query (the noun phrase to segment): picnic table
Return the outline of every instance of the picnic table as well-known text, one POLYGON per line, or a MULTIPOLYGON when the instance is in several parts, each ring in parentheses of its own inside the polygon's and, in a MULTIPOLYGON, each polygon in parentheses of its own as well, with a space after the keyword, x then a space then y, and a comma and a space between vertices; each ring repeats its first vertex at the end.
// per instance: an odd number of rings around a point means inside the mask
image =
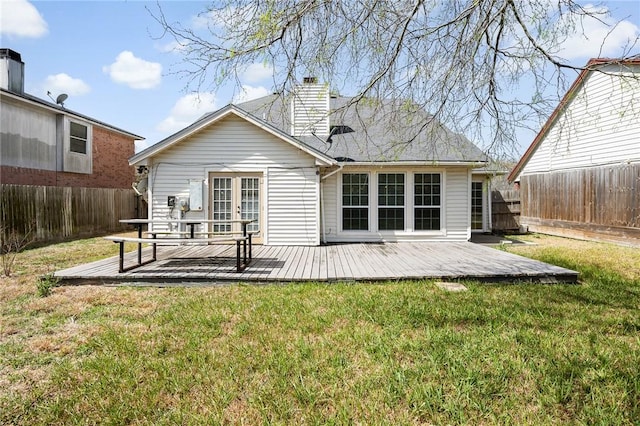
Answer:
POLYGON ((157 260, 157 245, 195 244, 230 243, 236 243, 236 266, 237 272, 243 271, 250 262, 252 257, 251 236, 247 229, 248 225, 255 220, 218 220, 196 219, 123 219, 119 222, 132 225, 137 229, 137 238, 132 237, 110 236, 104 238, 120 244, 119 257, 119 273, 125 272, 157 260), (227 225, 240 224, 242 228, 240 235, 235 235, 231 233, 225 233, 209 236, 214 232, 201 231, 196 239, 195 227, 202 224, 227 225), (151 237, 143 237, 143 227, 163 224, 184 224, 189 227, 189 232, 173 231, 146 231, 151 237), (124 243, 137 243, 137 264, 124 268, 124 243), (152 258, 146 261, 142 262, 142 247, 144 243, 152 245, 152 258), (157 237, 163 234, 176 234, 177 237, 157 237), (243 250, 241 255, 241 245, 243 250))

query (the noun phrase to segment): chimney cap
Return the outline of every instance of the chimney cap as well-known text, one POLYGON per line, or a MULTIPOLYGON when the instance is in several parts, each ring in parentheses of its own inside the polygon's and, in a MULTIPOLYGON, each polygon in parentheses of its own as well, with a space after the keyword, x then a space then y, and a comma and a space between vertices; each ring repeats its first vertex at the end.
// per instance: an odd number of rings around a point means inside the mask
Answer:
POLYGON ((311 76, 307 77, 304 77, 303 80, 303 84, 317 84, 318 80, 318 78, 316 77, 311 76))
POLYGON ((9 58, 17 61, 22 62, 20 53, 8 48, 0 48, 0 58, 9 58))

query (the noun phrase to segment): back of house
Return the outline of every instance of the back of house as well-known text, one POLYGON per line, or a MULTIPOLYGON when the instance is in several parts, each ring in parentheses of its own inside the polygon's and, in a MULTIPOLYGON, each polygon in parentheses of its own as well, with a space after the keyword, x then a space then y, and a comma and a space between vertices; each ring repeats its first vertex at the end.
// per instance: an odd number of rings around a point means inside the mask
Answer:
POLYGON ((463 136, 450 131, 425 112, 401 102, 389 101, 356 103, 350 98, 331 95, 327 86, 309 78, 288 95, 275 94, 237 105, 230 105, 205 116, 185 129, 135 155, 129 162, 148 169, 149 217, 157 219, 229 220, 253 219, 252 227, 259 242, 270 245, 315 245, 334 242, 433 241, 467 241, 472 233, 471 211, 481 214, 474 226, 481 231, 489 228, 487 176, 472 171, 487 164, 487 159, 483 152, 463 136))

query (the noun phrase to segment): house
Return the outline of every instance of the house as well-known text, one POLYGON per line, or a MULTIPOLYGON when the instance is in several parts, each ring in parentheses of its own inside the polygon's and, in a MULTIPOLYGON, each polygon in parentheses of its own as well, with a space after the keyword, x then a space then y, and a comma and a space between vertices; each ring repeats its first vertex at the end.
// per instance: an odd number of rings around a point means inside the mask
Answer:
POLYGON ((408 103, 390 101, 353 103, 351 98, 331 95, 327 87, 313 78, 306 78, 288 97, 276 94, 236 105, 232 104, 204 116, 191 125, 133 156, 129 163, 147 168, 149 217, 156 219, 256 219, 252 226, 258 243, 269 245, 315 245, 338 242, 434 241, 468 241, 473 230, 490 231, 488 172, 478 171, 488 163, 485 154, 463 136, 450 131, 425 112, 408 103))
POLYGON ((626 60, 594 59, 590 60, 508 177, 509 182, 519 182, 522 204, 521 223, 532 231, 568 236, 634 242, 640 240, 640 128, 640 56, 626 60))
POLYGON ((2 48, 0 54, 0 184, 104 188, 130 188, 136 172, 127 161, 135 152, 134 141, 144 139, 135 134, 65 108, 64 103, 67 95, 60 95, 55 103, 38 98, 24 92, 24 66, 20 54, 10 49, 2 48))

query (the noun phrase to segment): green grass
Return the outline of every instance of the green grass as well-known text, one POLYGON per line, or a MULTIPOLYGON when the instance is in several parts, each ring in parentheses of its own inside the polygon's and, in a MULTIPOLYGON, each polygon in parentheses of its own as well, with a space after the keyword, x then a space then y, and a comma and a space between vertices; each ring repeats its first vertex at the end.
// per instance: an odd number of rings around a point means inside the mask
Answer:
MULTIPOLYGON (((37 295, 35 281, 24 281, 39 257, 58 264, 73 245, 58 251, 53 246, 24 253, 20 281, 0 280, 0 360, 0 389, 0 423, 19 424, 346 424, 636 424, 640 423, 640 257, 638 250, 602 244, 538 237, 539 246, 514 246, 506 249, 581 271, 581 285, 515 285, 466 283, 469 292, 446 293, 429 281, 350 284, 310 284, 200 288, 148 288, 56 287, 46 299, 37 295)), ((77 252, 93 256, 114 249, 97 240, 85 240, 77 252)))

